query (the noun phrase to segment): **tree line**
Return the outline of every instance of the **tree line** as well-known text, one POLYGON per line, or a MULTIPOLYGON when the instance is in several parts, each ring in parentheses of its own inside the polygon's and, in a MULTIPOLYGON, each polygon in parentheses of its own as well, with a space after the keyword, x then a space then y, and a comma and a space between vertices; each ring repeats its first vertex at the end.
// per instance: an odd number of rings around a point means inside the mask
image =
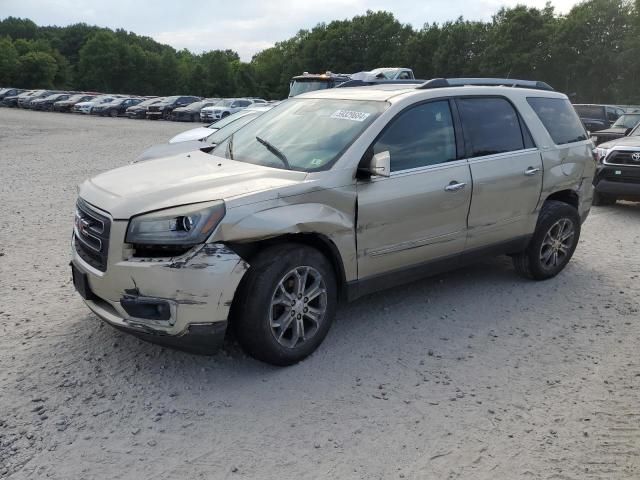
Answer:
POLYGON ((382 66, 410 66, 419 78, 475 76, 492 76, 542 80, 568 94, 577 102, 640 103, 640 90, 636 81, 640 76, 640 0, 588 0, 576 5, 565 15, 558 14, 550 4, 541 9, 523 6, 500 9, 488 22, 459 19, 441 24, 427 22, 419 29, 400 22, 388 11, 370 11, 350 19, 322 23, 309 30, 301 30, 294 36, 254 55, 250 62, 242 62, 234 50, 213 50, 198 54, 161 44, 150 38, 120 29, 113 30, 80 23, 68 26, 39 26, 29 19, 8 17, 0 22, 0 85, 30 88, 51 88, 153 95, 188 94, 213 97, 240 96, 258 96, 270 99, 286 98, 290 78, 305 71, 350 73, 382 66))

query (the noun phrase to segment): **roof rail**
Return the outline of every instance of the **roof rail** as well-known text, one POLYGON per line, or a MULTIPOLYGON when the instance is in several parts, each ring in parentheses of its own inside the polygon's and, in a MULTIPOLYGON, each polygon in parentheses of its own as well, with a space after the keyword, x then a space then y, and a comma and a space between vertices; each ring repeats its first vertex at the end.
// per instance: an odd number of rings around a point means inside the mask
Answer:
POLYGON ((512 79, 490 78, 434 78, 423 83, 416 89, 423 89, 440 88, 460 86, 504 86, 552 91, 555 91, 549 84, 539 81, 512 79))
POLYGON ((419 86, 429 82, 425 80, 421 79, 376 79, 374 80, 349 80, 336 86, 336 88, 349 87, 367 86, 376 85, 395 85, 399 84, 416 85, 420 85, 415 88, 420 88, 419 86))

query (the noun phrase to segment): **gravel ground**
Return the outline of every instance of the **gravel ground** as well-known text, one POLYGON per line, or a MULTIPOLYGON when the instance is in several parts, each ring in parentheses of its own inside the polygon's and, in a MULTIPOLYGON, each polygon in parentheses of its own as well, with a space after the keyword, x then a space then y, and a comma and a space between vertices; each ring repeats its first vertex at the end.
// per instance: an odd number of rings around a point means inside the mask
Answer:
POLYGON ((593 210, 572 263, 558 278, 539 283, 519 279, 506 259, 490 259, 471 267, 371 296, 340 308, 335 325, 319 351, 301 364, 280 370, 245 357, 233 344, 214 357, 195 356, 144 343, 102 324, 83 304, 71 285, 68 253, 77 183, 90 176, 128 162, 146 146, 163 141, 191 125, 0 109, 0 117, 0 361, 0 478, 104 479, 293 478, 390 479, 640 479, 640 334, 638 286, 640 279, 640 204, 625 203, 593 210))

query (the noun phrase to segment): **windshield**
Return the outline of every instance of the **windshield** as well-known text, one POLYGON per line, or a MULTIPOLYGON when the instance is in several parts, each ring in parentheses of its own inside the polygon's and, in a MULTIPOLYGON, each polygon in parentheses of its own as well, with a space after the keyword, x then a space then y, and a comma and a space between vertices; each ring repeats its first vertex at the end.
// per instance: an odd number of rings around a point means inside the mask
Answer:
POLYGON ((613 129, 617 127, 626 129, 635 127, 640 121, 640 114, 627 114, 620 116, 612 126, 613 129))
POLYGON ((234 100, 232 99, 225 99, 227 100, 223 100, 215 104, 214 106, 219 107, 229 107, 233 104, 234 100))
POLYGON ((81 95, 74 95, 68 98, 69 101, 79 101, 85 98, 88 100, 91 97, 80 94, 81 95))
POLYGON ((294 97, 303 93, 330 88, 332 86, 329 81, 324 80, 304 80, 296 79, 291 82, 289 97, 294 97))
POLYGON ((154 99, 149 99, 142 102, 137 105, 141 107, 142 107, 151 105, 163 101, 163 99, 161 98, 152 98, 154 99))
POLYGON ((217 145, 225 140, 245 125, 250 122, 264 112, 253 111, 248 114, 234 118, 232 122, 229 122, 224 126, 220 128, 206 138, 205 141, 213 145, 217 145))
POLYGON ((239 161, 277 168, 287 168, 300 171, 315 171, 328 169, 342 153, 388 106, 385 102, 344 100, 340 99, 291 99, 268 111, 216 147, 213 152, 219 156, 239 161))

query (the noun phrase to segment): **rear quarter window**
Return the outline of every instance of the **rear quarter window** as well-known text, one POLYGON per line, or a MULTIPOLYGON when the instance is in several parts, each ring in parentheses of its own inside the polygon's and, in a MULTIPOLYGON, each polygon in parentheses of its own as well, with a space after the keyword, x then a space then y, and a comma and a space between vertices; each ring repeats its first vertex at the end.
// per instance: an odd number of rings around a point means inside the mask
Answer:
POLYGON ((565 99, 556 98, 528 97, 527 101, 539 118, 556 145, 562 145, 575 142, 583 141, 587 139, 587 134, 578 115, 569 101, 565 99))

